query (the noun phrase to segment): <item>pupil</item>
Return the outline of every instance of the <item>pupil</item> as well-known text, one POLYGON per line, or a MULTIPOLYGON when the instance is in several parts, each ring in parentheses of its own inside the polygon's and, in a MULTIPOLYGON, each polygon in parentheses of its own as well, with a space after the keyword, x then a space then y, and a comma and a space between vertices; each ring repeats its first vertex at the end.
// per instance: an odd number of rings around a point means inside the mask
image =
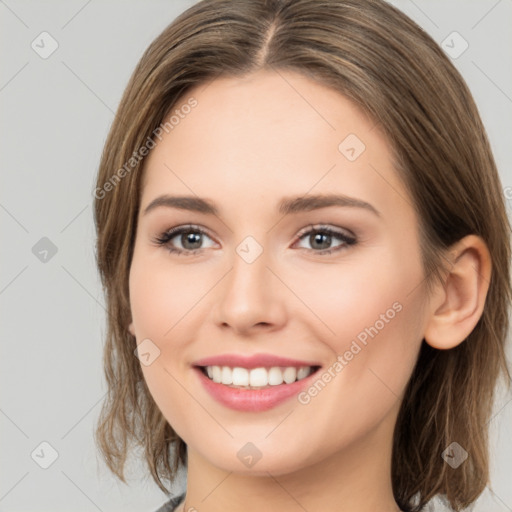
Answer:
POLYGON ((183 246, 184 247, 188 249, 196 249, 200 247, 187 247, 189 243, 193 245, 195 243, 199 245, 200 246, 201 238, 201 234, 197 233, 187 233, 189 234, 184 234, 184 238, 182 236, 182 242, 183 246), (185 243, 183 243, 184 239, 185 243))
POLYGON ((313 235, 314 239, 314 243, 312 245, 314 248, 314 244, 318 241, 322 247, 318 247, 316 248, 322 249, 329 248, 329 247, 331 240, 331 235, 327 234, 317 233, 313 235), (322 245, 321 239, 323 238, 325 239, 323 244, 322 245))

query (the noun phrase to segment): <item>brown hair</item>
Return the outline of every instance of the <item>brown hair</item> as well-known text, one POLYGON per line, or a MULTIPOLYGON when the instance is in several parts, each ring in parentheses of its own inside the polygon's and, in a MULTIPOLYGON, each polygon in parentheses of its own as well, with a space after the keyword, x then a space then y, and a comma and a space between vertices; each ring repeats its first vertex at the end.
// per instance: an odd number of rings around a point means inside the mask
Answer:
POLYGON ((162 478, 172 482, 179 467, 186 465, 186 446, 163 417, 148 391, 135 353, 136 341, 126 328, 131 321, 128 280, 135 235, 144 160, 137 151, 155 139, 154 133, 169 112, 190 88, 221 76, 242 76, 263 68, 298 72, 342 93, 376 121, 391 143, 398 172, 412 197, 420 222, 421 248, 427 286, 442 274, 444 251, 467 234, 478 234, 487 244, 492 260, 492 275, 483 313, 472 333, 458 346, 449 350, 436 350, 423 341, 415 368, 406 389, 393 438, 392 481, 395 498, 402 510, 419 511, 433 496, 445 497, 455 511, 472 503, 482 492, 489 479, 488 428, 498 376, 502 373, 510 379, 504 351, 511 295, 510 276, 510 229, 497 170, 479 113, 464 80, 436 43, 417 25, 397 9, 381 0, 202 0, 183 13, 151 43, 135 69, 122 98, 104 148, 98 174, 94 208, 97 233, 97 263, 106 295, 108 315, 104 362, 108 391, 94 437, 109 468, 124 482, 123 470, 131 443, 142 448, 153 479, 165 493, 162 478), (445 463, 440 453, 454 440, 470 454, 467 460, 455 470, 445 463))

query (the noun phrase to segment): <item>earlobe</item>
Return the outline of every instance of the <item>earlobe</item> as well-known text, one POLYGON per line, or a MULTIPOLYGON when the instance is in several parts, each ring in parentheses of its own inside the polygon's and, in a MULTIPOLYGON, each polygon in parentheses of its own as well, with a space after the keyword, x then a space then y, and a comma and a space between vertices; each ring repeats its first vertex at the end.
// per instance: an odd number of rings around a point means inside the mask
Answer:
POLYGON ((129 331, 131 335, 135 336, 135 330, 134 332, 133 322, 131 322, 128 327, 128 331, 129 331))
POLYGON ((425 341, 432 347, 443 350, 453 348, 465 340, 473 330, 482 315, 491 277, 491 258, 485 242, 479 237, 475 235, 468 235, 455 244, 450 250, 451 267, 448 271, 443 282, 436 285, 436 289, 431 298, 429 315, 424 335, 425 341))

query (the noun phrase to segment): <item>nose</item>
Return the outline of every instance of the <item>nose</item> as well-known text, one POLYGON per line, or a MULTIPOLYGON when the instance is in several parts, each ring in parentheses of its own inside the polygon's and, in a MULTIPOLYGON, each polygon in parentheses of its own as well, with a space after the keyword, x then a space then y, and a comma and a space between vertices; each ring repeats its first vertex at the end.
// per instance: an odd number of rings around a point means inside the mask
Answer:
POLYGON ((217 325, 225 330, 230 329, 238 335, 250 335, 257 332, 281 329, 286 322, 286 287, 279 278, 275 268, 268 253, 264 250, 253 262, 243 251, 233 253, 232 268, 219 285, 215 300, 215 317, 217 325))

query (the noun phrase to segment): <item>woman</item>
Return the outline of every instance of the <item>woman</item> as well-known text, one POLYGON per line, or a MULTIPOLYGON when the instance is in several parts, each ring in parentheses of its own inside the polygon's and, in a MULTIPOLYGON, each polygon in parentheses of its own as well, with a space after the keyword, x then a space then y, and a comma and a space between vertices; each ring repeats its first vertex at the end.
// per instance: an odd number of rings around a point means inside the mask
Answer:
POLYGON ((95 437, 109 467, 120 479, 131 442, 143 447, 151 475, 164 492, 182 468, 187 470, 187 489, 160 510, 229 510, 420 511, 436 495, 456 511, 476 501, 489 479, 488 424, 498 375, 509 376, 504 355, 510 297, 510 230, 496 167, 476 106, 462 78, 437 44, 406 16, 385 2, 369 0, 204 0, 184 12, 149 46, 130 79, 105 146, 97 181, 95 209, 98 265, 107 296, 109 314, 104 368, 109 389, 95 437))

